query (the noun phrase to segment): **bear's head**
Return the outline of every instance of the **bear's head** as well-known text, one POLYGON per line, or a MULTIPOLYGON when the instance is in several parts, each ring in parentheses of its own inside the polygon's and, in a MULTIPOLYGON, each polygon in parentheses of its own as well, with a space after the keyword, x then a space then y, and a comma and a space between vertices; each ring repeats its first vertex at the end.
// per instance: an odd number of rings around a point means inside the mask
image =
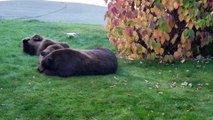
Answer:
POLYGON ((29 38, 25 38, 22 40, 22 44, 23 50, 24 52, 29 54, 32 55, 36 55, 38 48, 43 39, 40 35, 33 35, 33 36, 29 38))
POLYGON ((40 55, 43 57, 47 56, 47 55, 56 50, 60 49, 69 48, 69 45, 65 43, 58 43, 51 45, 47 47, 47 48, 42 51, 40 55))

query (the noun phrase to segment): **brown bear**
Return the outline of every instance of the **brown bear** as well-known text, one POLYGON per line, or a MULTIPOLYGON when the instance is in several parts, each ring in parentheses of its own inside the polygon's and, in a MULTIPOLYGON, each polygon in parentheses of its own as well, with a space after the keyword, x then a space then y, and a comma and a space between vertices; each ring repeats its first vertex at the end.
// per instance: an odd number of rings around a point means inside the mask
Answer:
MULTIPOLYGON (((40 55, 40 53, 50 45, 57 43, 51 40, 47 39, 46 39, 42 37, 39 35, 34 35, 30 38, 27 38, 23 39, 22 44, 23 52, 24 52, 31 55, 40 55)), ((69 45, 65 43, 58 43, 64 46, 65 48, 69 48, 69 45)))
POLYGON ((66 45, 68 44, 59 43, 55 43, 55 44, 50 45, 40 53, 39 58, 39 63, 41 63, 41 60, 46 56, 52 52, 59 49, 69 48, 70 47, 66 45))
POLYGON ((52 52, 46 56, 45 56, 41 62, 38 67, 38 71, 47 75, 56 76, 66 77, 70 76, 89 75, 104 75, 116 73, 118 64, 117 59, 114 53, 108 49, 104 48, 98 48, 90 50, 77 50, 69 48, 65 48, 63 49, 59 49, 52 52))

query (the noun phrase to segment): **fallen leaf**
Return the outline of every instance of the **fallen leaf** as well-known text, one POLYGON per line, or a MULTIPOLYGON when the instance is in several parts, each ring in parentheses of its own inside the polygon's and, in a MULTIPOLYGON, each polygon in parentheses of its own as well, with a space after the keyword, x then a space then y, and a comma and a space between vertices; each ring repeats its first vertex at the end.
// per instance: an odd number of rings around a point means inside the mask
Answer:
POLYGON ((147 80, 144 81, 147 83, 149 83, 149 81, 147 80))
POLYGON ((182 58, 181 63, 184 63, 185 61, 185 59, 183 59, 182 58))
POLYGON ((112 85, 112 86, 109 87, 112 88, 116 87, 116 85, 112 85))
POLYGON ((189 83, 188 86, 191 87, 193 86, 192 83, 189 83))
POLYGON ((158 83, 154 86, 158 89, 160 88, 160 84, 158 83))
POLYGON ((122 80, 123 83, 127 83, 127 80, 122 80))
POLYGON ((172 88, 173 88, 177 87, 177 83, 175 82, 174 82, 169 86, 172 88))
POLYGON ((114 79, 119 80, 115 75, 114 78, 114 79))
POLYGON ((197 89, 201 89, 203 86, 203 84, 199 83, 201 84, 197 84, 197 89))
POLYGON ((189 82, 183 82, 182 84, 181 82, 181 87, 187 87, 188 83, 189 82))

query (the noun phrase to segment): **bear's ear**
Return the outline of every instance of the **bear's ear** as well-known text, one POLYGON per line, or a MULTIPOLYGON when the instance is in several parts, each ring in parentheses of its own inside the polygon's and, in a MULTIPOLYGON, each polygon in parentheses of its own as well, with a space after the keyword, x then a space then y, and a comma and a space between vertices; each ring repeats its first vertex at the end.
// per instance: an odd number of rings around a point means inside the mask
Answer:
POLYGON ((47 52, 42 51, 41 54, 41 56, 45 57, 47 54, 47 52))
POLYGON ((68 44, 66 43, 61 43, 59 44, 65 48, 70 48, 68 44))
POLYGON ((43 38, 39 35, 35 34, 37 35, 33 35, 32 38, 33 41, 42 41, 43 38))

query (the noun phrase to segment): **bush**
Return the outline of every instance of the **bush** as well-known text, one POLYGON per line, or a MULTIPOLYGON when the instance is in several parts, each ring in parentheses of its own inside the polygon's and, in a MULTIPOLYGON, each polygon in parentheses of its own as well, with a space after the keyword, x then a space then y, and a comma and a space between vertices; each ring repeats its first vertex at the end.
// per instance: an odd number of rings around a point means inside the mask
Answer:
MULTIPOLYGON (((185 59, 193 56, 194 55, 192 51, 194 49, 198 52, 200 52, 200 49, 209 43, 213 41, 213 33, 211 29, 213 25, 213 0, 111 0, 108 4, 108 10, 105 15, 105 19, 107 22, 106 28, 108 31, 107 35, 110 41, 119 51, 120 55, 124 55, 131 59, 142 58, 146 58, 149 60, 153 60, 157 58, 166 62, 170 62, 174 59, 179 58, 185 59)), ((107 0, 104 2, 108 2, 107 0)))
POLYGON ((213 42, 210 43, 202 48, 201 47, 200 53, 201 55, 206 57, 207 56, 213 56, 213 42))

